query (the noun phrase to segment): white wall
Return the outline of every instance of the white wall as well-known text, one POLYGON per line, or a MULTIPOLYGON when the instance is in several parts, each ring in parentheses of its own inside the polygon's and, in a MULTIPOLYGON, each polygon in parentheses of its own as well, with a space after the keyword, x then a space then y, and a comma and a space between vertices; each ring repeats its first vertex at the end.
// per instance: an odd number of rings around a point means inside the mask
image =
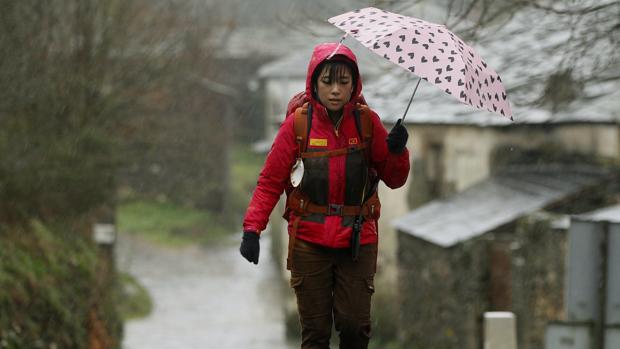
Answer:
POLYGON ((381 216, 379 220, 379 244, 378 273, 377 277, 381 280, 385 280, 391 283, 397 281, 396 267, 397 257, 397 235, 395 229, 392 228, 391 221, 407 213, 410 209, 408 205, 407 195, 410 185, 410 178, 403 187, 396 189, 391 189, 381 182, 379 186, 379 197, 381 201, 381 216))
POLYGON ((536 149, 547 144, 554 144, 567 152, 573 152, 616 160, 620 160, 620 126, 616 125, 590 124, 558 125, 544 127, 534 125, 510 128, 485 128, 473 126, 443 125, 410 125, 409 129, 412 136, 411 146, 414 159, 418 159, 428 157, 429 144, 438 143, 443 145, 443 159, 442 163, 445 183, 454 191, 461 191, 481 180, 488 177, 492 169, 492 154, 495 149, 501 147, 527 149, 536 149))

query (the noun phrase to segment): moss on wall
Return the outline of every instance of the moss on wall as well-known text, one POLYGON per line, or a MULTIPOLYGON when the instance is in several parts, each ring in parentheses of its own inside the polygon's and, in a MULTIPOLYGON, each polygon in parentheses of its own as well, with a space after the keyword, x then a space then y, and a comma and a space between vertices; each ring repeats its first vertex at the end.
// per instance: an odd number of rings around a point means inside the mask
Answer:
POLYGON ((14 228, 0 227, 0 348, 119 348, 122 331, 122 322, 116 308, 117 289, 113 271, 113 263, 105 261, 89 238, 68 232, 53 232, 42 225, 36 223, 28 228, 14 228))

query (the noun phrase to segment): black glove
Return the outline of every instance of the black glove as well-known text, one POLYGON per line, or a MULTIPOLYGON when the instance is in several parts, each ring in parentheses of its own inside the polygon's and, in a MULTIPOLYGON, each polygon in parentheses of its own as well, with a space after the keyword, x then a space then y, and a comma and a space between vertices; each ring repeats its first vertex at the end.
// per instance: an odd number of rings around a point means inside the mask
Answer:
POLYGON ((398 154, 402 153, 405 148, 408 138, 408 133, 406 128, 402 124, 402 119, 399 119, 392 129, 388 135, 386 139, 388 149, 391 153, 398 154))
POLYGON ((258 233, 251 231, 244 231, 242 241, 240 247, 240 251, 241 255, 249 261, 255 264, 258 264, 260 247, 259 242, 259 237, 258 233))

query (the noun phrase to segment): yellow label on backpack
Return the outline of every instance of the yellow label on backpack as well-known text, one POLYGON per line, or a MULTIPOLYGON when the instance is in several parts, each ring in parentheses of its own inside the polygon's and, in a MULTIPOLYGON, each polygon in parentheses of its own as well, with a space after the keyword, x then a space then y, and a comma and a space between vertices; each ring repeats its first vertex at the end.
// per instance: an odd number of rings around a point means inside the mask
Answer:
POLYGON ((309 146, 315 146, 326 147, 327 145, 327 139, 322 139, 310 138, 309 146))

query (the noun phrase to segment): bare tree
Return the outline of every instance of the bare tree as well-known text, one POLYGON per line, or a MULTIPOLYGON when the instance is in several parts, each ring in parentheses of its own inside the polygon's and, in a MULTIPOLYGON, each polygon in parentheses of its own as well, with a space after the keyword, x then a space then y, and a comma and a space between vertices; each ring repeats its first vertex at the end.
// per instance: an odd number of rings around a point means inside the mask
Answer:
POLYGON ((175 11, 182 14, 181 20, 168 24, 163 42, 170 44, 171 50, 158 60, 163 65, 157 71, 158 79, 145 101, 149 108, 148 112, 134 118, 126 133, 129 156, 123 177, 132 188, 144 195, 164 197, 173 201, 223 214, 227 205, 231 132, 228 121, 236 96, 236 91, 225 83, 226 75, 222 71, 234 74, 234 67, 223 67, 222 52, 229 35, 236 25, 233 19, 222 12, 217 3, 194 1, 175 5, 175 11), (151 131, 143 132, 148 124, 151 131))
MULTIPOLYGON (((509 92, 518 94, 530 88, 531 84, 538 82, 545 85, 543 93, 537 97, 515 98, 518 104, 549 104, 552 110, 557 110, 576 98, 598 98, 597 94, 586 96, 582 93, 585 86, 589 84, 598 84, 616 81, 620 79, 618 72, 620 65, 620 1, 614 0, 602 1, 503 0, 499 1, 483 0, 445 0, 446 11, 444 23, 468 40, 484 40, 486 36, 492 36, 493 31, 507 24, 517 15, 525 13, 532 16, 531 28, 522 28, 522 32, 536 30, 541 41, 560 33, 569 33, 559 41, 546 47, 550 55, 559 55, 561 59, 559 63, 545 75, 532 76, 527 82, 519 86, 514 86, 509 92), (546 28, 540 28, 540 18, 553 17, 553 25, 546 28)), ((398 1, 400 7, 405 6, 404 2, 398 1)), ((521 63, 517 60, 511 63, 519 65, 521 63)), ((524 72, 527 67, 524 63, 524 72)))
MULTIPOLYGON (((227 138, 217 139, 197 131, 209 129, 209 120, 218 120, 216 102, 205 93, 200 81, 213 70, 213 54, 234 23, 219 24, 224 20, 212 5, 197 1, 190 2, 133 0, 49 0, 0 0, 0 88, 3 92, 0 98, 0 220, 4 222, 25 222, 32 218, 63 221, 68 217, 77 217, 102 204, 114 200, 117 178, 117 169, 162 148, 156 142, 177 130, 196 131, 188 136, 176 133, 177 138, 199 146, 176 150, 172 166, 185 160, 187 173, 193 173, 192 160, 198 158, 207 159, 225 152, 227 138), (142 140, 143 149, 123 153, 135 138, 142 140), (177 122, 184 118, 193 118, 192 122, 177 122), (222 148, 204 145, 210 142, 222 148), (206 150, 198 155, 197 150, 206 150)), ((209 174, 201 177, 206 184, 226 176, 227 162, 204 161, 195 165, 209 174)), ((217 202, 222 197, 210 197, 217 202)), ((219 134, 227 134, 221 127, 219 134)))
POLYGON ((116 118, 113 94, 116 90, 110 83, 110 69, 114 69, 112 50, 117 49, 118 30, 126 19, 123 15, 111 16, 113 12, 125 13, 127 5, 120 1, 97 2, 93 1, 18 1, 2 0, 0 7, 0 21, 3 34, 0 41, 0 85, 3 92, 0 98, 0 121, 2 125, 0 150, 3 159, 1 167, 2 220, 6 222, 27 220, 31 217, 50 219, 62 213, 62 217, 79 215, 110 197, 112 180, 109 171, 114 160, 106 141, 107 135, 116 118))

